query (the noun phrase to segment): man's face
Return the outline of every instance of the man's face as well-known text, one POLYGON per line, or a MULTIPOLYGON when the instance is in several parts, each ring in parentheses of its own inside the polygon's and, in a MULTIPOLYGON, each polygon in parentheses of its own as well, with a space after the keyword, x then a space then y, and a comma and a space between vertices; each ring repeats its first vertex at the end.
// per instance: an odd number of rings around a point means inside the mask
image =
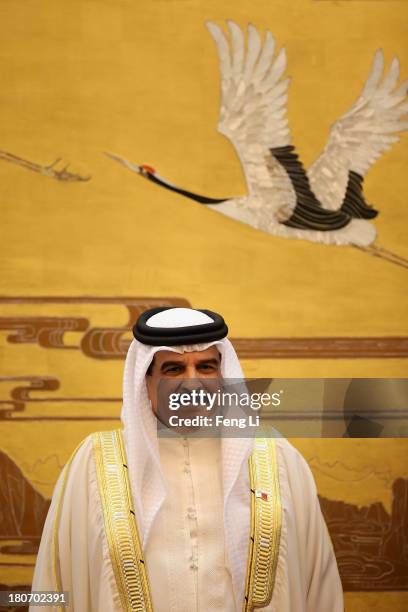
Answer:
MULTIPOLYGON (((179 393, 188 392, 194 389, 203 389, 209 392, 214 392, 219 388, 221 377, 221 357, 216 347, 214 346, 202 351, 185 352, 181 354, 171 351, 159 351, 155 355, 150 374, 145 375, 148 394, 154 414, 164 423, 168 422, 169 415, 174 414, 169 408, 167 399, 171 393, 179 393)), ((176 413, 181 417, 191 417, 206 413, 205 407, 199 406, 183 406, 176 413)))

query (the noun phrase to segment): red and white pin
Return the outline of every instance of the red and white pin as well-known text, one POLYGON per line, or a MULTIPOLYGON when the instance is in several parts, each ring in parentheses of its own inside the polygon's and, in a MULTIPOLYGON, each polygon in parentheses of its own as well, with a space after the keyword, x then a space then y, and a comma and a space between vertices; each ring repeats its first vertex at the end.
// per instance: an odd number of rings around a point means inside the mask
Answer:
POLYGON ((261 499, 264 501, 268 501, 268 492, 258 489, 256 490, 255 491, 255 495, 256 497, 261 499))

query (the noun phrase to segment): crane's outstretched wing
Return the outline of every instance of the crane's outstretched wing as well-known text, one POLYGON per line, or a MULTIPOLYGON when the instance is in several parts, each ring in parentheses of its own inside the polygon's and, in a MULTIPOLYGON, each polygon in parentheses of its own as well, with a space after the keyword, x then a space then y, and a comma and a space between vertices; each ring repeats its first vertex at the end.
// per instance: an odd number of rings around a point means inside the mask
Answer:
POLYGON ((245 174, 250 195, 260 195, 269 190, 268 200, 276 211, 285 206, 292 210, 296 203, 296 195, 292 184, 287 174, 279 163, 271 156, 270 149, 277 147, 284 147, 290 144, 290 135, 286 113, 287 94, 289 79, 283 77, 286 67, 286 54, 283 48, 275 55, 275 41, 271 33, 267 30, 263 43, 256 28, 248 24, 246 41, 243 31, 235 22, 228 21, 229 36, 217 25, 211 22, 206 24, 217 46, 221 80, 221 103, 218 130, 232 142, 240 158, 245 174))
POLYGON ((267 30, 263 44, 256 28, 250 24, 248 25, 247 44, 245 49, 245 37, 240 27, 232 21, 228 21, 230 40, 219 26, 211 22, 206 24, 216 43, 219 55, 222 98, 218 130, 234 142, 254 142, 264 145, 266 149, 287 145, 291 142, 286 112, 287 92, 290 78, 283 78, 286 67, 286 54, 283 48, 275 55, 275 42, 271 33, 267 30))
POLYGON ((287 117, 287 105, 289 78, 285 78, 286 56, 284 48, 275 54, 275 40, 268 30, 262 43, 258 30, 250 24, 248 28, 246 40, 241 28, 232 21, 228 21, 229 36, 216 24, 207 21, 207 26, 217 45, 221 78, 221 104, 218 130, 232 142, 240 158, 246 177, 249 193, 254 207, 258 203, 271 219, 296 229, 328 232, 345 227, 350 223, 351 216, 339 211, 328 211, 322 208, 311 189, 307 175, 290 141, 290 134, 287 117))
POLYGON ((308 171, 309 180, 313 191, 325 209, 340 210, 354 217, 373 218, 378 213, 366 203, 363 193, 363 178, 374 162, 400 138, 395 134, 408 128, 408 121, 403 119, 408 112, 407 94, 408 90, 408 80, 398 86, 399 74, 399 62, 395 56, 388 71, 384 76, 384 58, 382 50, 376 50, 370 73, 359 98, 345 114, 332 125, 327 143, 321 155, 313 164, 308 171))

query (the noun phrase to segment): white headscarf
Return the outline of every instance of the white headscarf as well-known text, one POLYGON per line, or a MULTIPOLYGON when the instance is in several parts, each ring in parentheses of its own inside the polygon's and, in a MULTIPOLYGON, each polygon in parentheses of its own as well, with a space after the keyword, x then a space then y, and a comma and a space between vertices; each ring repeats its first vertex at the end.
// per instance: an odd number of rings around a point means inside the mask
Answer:
MULTIPOLYGON (((223 378, 243 378, 243 373, 236 353, 230 341, 225 339, 201 344, 195 344, 180 346, 152 346, 143 344, 136 340, 132 341, 127 354, 124 372, 122 419, 129 472, 140 536, 145 548, 155 518, 163 503, 166 496, 166 486, 161 469, 157 433, 157 420, 152 410, 148 396, 145 378, 146 372, 156 352, 165 350, 179 353, 204 350, 215 345, 221 354, 221 371, 223 378)), ((224 504, 224 516, 218 519, 224 521, 226 554, 232 578, 236 600, 242 601, 244 588, 249 538, 250 510, 249 497, 249 477, 247 461, 252 450, 253 438, 222 438, 222 469, 224 504)))

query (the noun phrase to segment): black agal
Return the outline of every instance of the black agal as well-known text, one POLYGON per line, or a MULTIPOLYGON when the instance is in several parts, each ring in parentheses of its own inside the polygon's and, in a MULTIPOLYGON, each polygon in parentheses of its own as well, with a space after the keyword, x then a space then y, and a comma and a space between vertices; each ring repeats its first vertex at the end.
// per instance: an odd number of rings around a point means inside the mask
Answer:
POLYGON ((169 346, 204 343, 222 339, 228 334, 228 328, 222 316, 209 310, 201 309, 200 310, 185 308, 163 307, 156 307, 141 314, 133 328, 134 337, 143 344, 155 346, 169 346))

